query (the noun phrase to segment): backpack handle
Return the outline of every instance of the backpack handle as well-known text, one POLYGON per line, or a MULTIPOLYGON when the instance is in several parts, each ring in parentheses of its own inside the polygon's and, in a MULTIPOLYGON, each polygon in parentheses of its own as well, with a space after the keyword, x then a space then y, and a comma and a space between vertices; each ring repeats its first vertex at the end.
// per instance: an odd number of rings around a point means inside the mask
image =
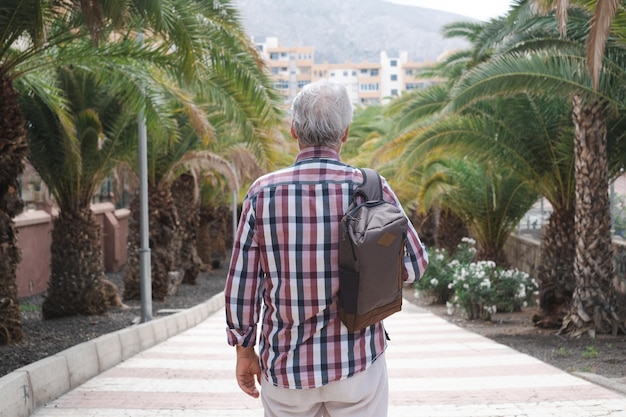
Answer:
POLYGON ((363 178, 363 183, 357 187, 356 191, 355 189, 354 200, 359 195, 363 197, 367 201, 378 201, 382 200, 383 196, 382 189, 382 181, 380 176, 376 170, 369 168, 358 168, 362 172, 363 178))

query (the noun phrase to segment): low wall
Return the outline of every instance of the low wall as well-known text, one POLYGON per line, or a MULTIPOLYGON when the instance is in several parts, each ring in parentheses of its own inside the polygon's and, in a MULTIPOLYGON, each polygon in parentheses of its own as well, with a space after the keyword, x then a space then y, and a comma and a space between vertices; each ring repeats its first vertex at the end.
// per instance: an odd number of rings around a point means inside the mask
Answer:
MULTIPOLYGON (((18 245, 21 251, 21 261, 18 265, 16 273, 16 282, 18 289, 18 297, 22 298, 45 292, 50 275, 50 259, 51 233, 53 225, 54 211, 52 214, 42 210, 30 210, 22 213, 14 219, 15 224, 18 231, 18 245)), ((102 231, 102 246, 105 272, 118 272, 126 262, 127 256, 126 252, 127 244, 129 210, 125 209, 116 210, 113 204, 109 203, 92 204, 92 210, 102 231)))
POLYGON ((20 298, 45 292, 50 274, 50 263, 51 257, 50 253, 52 222, 52 215, 42 210, 24 212, 14 219, 15 224, 18 231, 18 246, 21 250, 21 262, 18 264, 16 274, 17 277, 16 282, 18 289, 18 295, 20 298))
POLYGON ((540 262, 541 253, 540 246, 540 241, 536 240, 529 236, 519 235, 512 234, 506 242, 504 248, 507 258, 513 268, 526 272, 532 277, 536 276, 537 268, 540 262))
MULTIPOLYGON (((507 258, 513 267, 528 273, 532 277, 536 277, 537 266, 539 265, 541 257, 540 241, 531 237, 522 235, 511 235, 507 241, 504 248, 507 258)), ((619 239, 615 239, 612 241, 614 254, 614 262, 616 274, 616 279, 614 283, 616 290, 622 293, 626 293, 626 241, 619 239)))
POLYGON ((129 209, 121 209, 115 210, 113 203, 100 203, 92 205, 92 210, 101 229, 102 239, 102 245, 104 257, 104 267, 107 272, 118 272, 126 262, 126 252, 128 232, 128 221, 130 214, 129 209))

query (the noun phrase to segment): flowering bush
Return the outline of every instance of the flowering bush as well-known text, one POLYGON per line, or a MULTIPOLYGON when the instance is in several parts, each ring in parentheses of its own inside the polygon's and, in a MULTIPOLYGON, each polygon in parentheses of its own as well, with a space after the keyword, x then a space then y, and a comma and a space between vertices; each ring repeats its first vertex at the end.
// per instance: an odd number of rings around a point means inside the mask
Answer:
POLYGON ((459 263, 464 264, 468 264, 473 261, 477 251, 476 248, 476 241, 473 239, 464 236, 454 252, 453 256, 459 263))
POLYGON ((508 311, 506 312, 520 311, 524 307, 535 305, 537 296, 538 288, 537 282, 526 273, 515 269, 499 270, 495 287, 495 300, 498 311, 508 311))
POLYGON ((491 261, 472 262, 476 252, 474 239, 464 238, 452 255, 442 249, 436 249, 430 253, 429 264, 422 279, 415 284, 416 289, 433 298, 436 303, 447 305, 450 315, 455 308, 461 308, 469 319, 478 319, 489 320, 493 314, 499 311, 513 312, 520 311, 522 307, 535 305, 537 296, 538 284, 525 273, 516 269, 503 269, 491 261))
POLYGON ((455 269, 462 263, 470 263, 476 252, 474 239, 464 238, 452 256, 444 249, 434 249, 434 251, 429 251, 429 264, 423 277, 415 284, 415 288, 428 296, 433 298, 433 302, 437 304, 443 304, 450 300, 454 293, 450 287, 455 269))
POLYGON ((460 265, 455 271, 450 287, 454 292, 453 303, 464 310, 469 319, 478 319, 489 320, 496 311, 519 311, 523 307, 535 304, 536 294, 538 287, 536 281, 529 278, 528 274, 515 269, 507 270, 497 267, 493 261, 482 261, 466 265, 460 265))
POLYGON ((454 292, 453 303, 463 309, 469 319, 480 319, 489 320, 492 314, 497 311, 497 307, 494 302, 495 298, 495 293, 492 286, 496 273, 495 263, 490 261, 481 261, 481 262, 466 264, 465 265, 459 264, 454 273, 450 287, 454 292))
POLYGON ((438 304, 442 304, 448 301, 453 292, 448 286, 452 282, 453 268, 450 264, 451 260, 446 250, 442 249, 436 249, 429 254, 429 264, 422 278, 415 284, 415 288, 429 297, 432 297, 434 303, 438 304))

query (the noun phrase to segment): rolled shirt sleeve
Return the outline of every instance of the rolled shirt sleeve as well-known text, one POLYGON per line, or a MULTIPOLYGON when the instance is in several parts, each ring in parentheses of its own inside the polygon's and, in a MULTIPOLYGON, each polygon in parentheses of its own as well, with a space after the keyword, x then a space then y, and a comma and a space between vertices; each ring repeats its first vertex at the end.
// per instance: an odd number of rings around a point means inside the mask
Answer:
POLYGON ((227 341, 231 346, 239 345, 245 347, 250 347, 256 345, 256 331, 262 302, 260 292, 262 276, 260 276, 258 243, 255 238, 254 231, 255 219, 252 199, 246 198, 243 203, 241 217, 236 234, 224 292, 225 298, 225 307, 227 327, 227 341))

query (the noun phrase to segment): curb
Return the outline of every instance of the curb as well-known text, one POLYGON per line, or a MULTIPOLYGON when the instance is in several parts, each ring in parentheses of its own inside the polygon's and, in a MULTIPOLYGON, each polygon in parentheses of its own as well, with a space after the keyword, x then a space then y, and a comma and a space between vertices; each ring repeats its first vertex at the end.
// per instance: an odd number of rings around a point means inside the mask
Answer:
POLYGON ((47 403, 56 399, 90 379, 144 350, 162 342, 169 338, 197 325, 224 306, 223 293, 219 293, 203 303, 180 312, 113 332, 75 346, 11 372, 0 379, 0 417, 28 417, 36 410, 47 403))
POLYGON ((595 384, 614 391, 618 393, 626 395, 626 386, 625 382, 623 378, 617 379, 607 378, 593 373, 585 372, 572 372, 572 374, 580 378, 588 381, 595 384))

